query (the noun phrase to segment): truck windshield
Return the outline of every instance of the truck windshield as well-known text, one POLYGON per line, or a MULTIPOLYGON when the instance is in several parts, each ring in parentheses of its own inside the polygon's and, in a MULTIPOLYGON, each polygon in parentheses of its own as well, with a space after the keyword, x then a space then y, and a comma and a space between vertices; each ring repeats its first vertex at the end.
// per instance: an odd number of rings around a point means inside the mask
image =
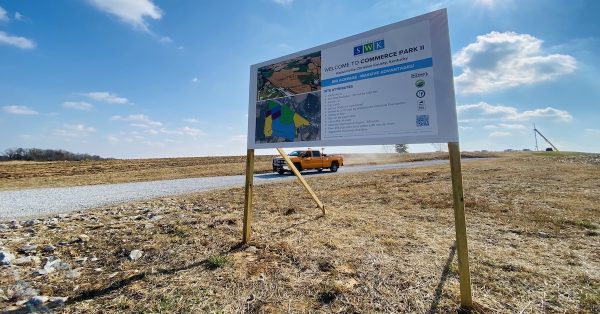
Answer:
POLYGON ((294 151, 290 153, 289 152, 288 156, 299 156, 304 152, 300 151, 294 151))

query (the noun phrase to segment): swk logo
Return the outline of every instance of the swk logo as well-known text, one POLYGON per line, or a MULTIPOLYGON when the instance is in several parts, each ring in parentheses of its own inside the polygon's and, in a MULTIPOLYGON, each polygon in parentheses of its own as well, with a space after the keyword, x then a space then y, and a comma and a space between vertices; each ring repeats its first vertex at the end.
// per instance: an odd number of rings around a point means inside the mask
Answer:
POLYGON ((367 43, 354 47, 354 56, 369 53, 378 50, 384 49, 385 45, 384 40, 380 40, 376 41, 367 43))

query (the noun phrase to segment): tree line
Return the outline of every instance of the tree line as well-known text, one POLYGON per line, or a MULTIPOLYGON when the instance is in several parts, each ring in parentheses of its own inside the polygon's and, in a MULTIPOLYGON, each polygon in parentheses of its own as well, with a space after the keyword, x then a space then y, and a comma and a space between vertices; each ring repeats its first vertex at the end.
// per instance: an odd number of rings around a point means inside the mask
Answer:
POLYGON ((33 161, 72 161, 95 160, 103 160, 105 159, 97 155, 84 154, 80 153, 73 153, 65 150, 29 148, 11 148, 6 150, 5 150, 3 155, 0 155, 0 160, 4 160, 6 161, 10 160, 33 161))

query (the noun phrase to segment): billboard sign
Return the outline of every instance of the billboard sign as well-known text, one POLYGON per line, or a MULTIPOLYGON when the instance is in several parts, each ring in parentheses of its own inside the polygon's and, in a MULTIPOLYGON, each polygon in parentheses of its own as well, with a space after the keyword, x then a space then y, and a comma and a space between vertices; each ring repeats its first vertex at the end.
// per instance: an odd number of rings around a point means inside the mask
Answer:
POLYGON ((332 146, 458 142, 458 133, 447 16, 447 10, 443 9, 323 45, 257 64, 251 66, 248 125, 248 148, 266 148, 312 146, 332 146))

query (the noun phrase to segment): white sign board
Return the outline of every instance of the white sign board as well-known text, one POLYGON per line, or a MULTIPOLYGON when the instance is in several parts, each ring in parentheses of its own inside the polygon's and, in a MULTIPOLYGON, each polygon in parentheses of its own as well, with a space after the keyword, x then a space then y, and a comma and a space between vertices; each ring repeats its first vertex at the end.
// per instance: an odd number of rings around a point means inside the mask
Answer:
POLYGON ((315 147, 330 146, 458 142, 458 133, 447 16, 447 10, 443 9, 279 58, 251 66, 248 125, 248 148, 266 148, 311 146, 315 147))

